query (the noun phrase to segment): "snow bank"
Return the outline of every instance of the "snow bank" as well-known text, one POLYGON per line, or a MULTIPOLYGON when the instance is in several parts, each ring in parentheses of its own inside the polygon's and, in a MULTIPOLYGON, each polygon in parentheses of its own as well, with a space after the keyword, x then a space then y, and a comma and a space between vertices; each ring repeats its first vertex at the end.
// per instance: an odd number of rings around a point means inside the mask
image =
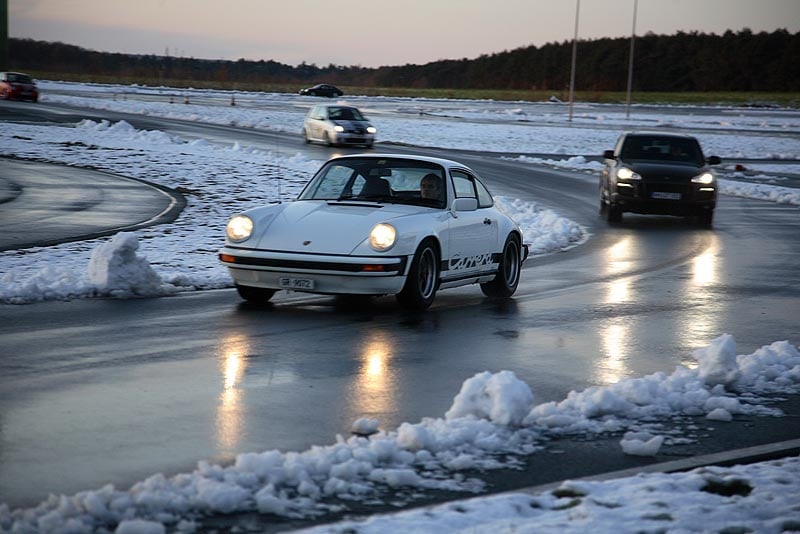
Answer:
MULTIPOLYGON (((586 435, 629 429, 620 442, 625 454, 654 456, 666 442, 664 437, 634 429, 645 419, 653 427, 653 421, 679 415, 713 415, 723 409, 732 414, 781 414, 778 410, 759 405, 759 393, 800 393, 800 351, 786 342, 775 342, 747 355, 735 355, 735 340, 726 334, 694 354, 699 364, 694 368, 680 366, 670 375, 660 373, 569 394, 564 401, 533 406, 534 393, 510 371, 478 373, 465 381, 444 418, 429 418, 415 424, 404 423, 395 431, 378 431, 369 436, 337 437, 336 444, 312 447, 304 452, 281 452, 276 450, 238 455, 229 467, 201 461, 195 471, 168 478, 158 473, 125 491, 109 486, 68 496, 52 496, 34 508, 13 510, 0 504, 0 532, 69 531, 92 532, 118 528, 125 532, 160 532, 159 525, 176 525, 190 517, 206 514, 254 511, 292 517, 312 517, 343 506, 327 504, 333 498, 363 502, 380 496, 388 489, 442 490, 476 492, 484 488, 481 482, 458 473, 466 469, 489 469, 515 466, 515 457, 536 452, 542 439, 573 431, 586 435)), ((374 432, 378 422, 366 419, 356 422, 353 428, 374 432)), ((594 485, 570 485, 583 493, 594 491, 594 485)), ((403 499, 393 493, 394 502, 403 499)))

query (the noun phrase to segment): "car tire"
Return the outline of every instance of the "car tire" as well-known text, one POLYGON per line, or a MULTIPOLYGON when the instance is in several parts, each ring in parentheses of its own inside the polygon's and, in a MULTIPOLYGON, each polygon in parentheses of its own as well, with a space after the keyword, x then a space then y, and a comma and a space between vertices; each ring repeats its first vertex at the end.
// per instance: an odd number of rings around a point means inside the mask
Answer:
POLYGON ((621 209, 617 205, 612 203, 606 206, 606 218, 607 222, 612 223, 620 223, 622 220, 623 213, 621 209))
POLYGON ((323 137, 323 142, 326 146, 330 147, 334 145, 333 144, 330 139, 329 134, 326 132, 324 132, 323 137))
POLYGON ((395 297, 401 306, 407 309, 417 311, 424 311, 432 304, 439 286, 439 256, 438 249, 431 239, 427 239, 420 245, 415 254, 403 288, 395 297))
POLYGON ((706 228, 711 228, 713 225, 713 218, 714 210, 708 210, 703 212, 697 216, 697 221, 700 226, 706 228))
POLYGON ((519 284, 521 268, 521 245, 518 237, 512 234, 506 240, 498 267, 497 274, 493 280, 489 282, 481 284, 481 290, 487 297, 496 298, 509 298, 514 294, 519 284))
POLYGON ((272 298, 276 291, 275 289, 264 288, 248 286, 237 285, 236 288, 241 298, 249 302, 260 303, 266 303, 272 298))
POLYGON ((303 129, 302 134, 304 141, 306 144, 310 144, 311 142, 310 138, 308 136, 307 130, 305 129, 303 129))

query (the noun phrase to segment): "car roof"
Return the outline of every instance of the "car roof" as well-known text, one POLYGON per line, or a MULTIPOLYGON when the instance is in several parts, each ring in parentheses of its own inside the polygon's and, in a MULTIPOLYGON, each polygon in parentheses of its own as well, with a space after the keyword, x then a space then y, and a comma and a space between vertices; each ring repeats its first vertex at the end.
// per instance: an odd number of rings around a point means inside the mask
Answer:
POLYGON ((634 131, 630 132, 626 132, 622 135, 628 137, 634 137, 641 136, 670 138, 691 139, 696 139, 696 137, 692 135, 682 133, 670 132, 648 131, 634 131))
POLYGON ((455 161, 446 159, 433 157, 409 154, 350 154, 331 158, 328 161, 344 159, 362 159, 366 158, 373 159, 379 159, 390 158, 397 159, 414 160, 438 164, 444 167, 449 168, 455 167, 462 168, 468 168, 466 165, 455 161))

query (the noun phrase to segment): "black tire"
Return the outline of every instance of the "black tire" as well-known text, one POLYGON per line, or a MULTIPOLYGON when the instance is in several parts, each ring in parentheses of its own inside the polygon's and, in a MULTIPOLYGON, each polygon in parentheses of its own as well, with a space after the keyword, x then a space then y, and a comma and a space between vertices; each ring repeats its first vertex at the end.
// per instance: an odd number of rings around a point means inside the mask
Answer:
POLYGON ((606 220, 610 223, 620 223, 622 220, 622 211, 619 207, 614 204, 608 204, 606 210, 606 220))
POLYGON ((248 286, 237 285, 236 288, 241 298, 249 302, 260 303, 266 303, 272 298, 276 291, 275 289, 263 288, 248 286))
POLYGON ((428 308, 434 300, 439 284, 439 255, 437 247, 431 240, 425 240, 419 247, 414 256, 410 270, 403 288, 395 297, 403 308, 418 311, 422 311, 428 308))
POLYGON ((326 146, 330 147, 333 145, 327 132, 324 132, 323 137, 323 141, 326 146))
POLYGON ((699 226, 706 228, 711 228, 713 225, 713 217, 714 213, 713 210, 708 210, 704 212, 697 216, 697 222, 699 226))
POLYGON ((304 128, 302 132, 303 137, 304 141, 306 144, 310 144, 311 142, 310 138, 308 136, 307 130, 304 128))
POLYGON ((499 265, 497 275, 492 281, 481 284, 481 289, 484 295, 493 298, 508 298, 512 296, 516 290, 519 284, 521 268, 521 247, 518 236, 513 235, 509 235, 505 243, 499 265))

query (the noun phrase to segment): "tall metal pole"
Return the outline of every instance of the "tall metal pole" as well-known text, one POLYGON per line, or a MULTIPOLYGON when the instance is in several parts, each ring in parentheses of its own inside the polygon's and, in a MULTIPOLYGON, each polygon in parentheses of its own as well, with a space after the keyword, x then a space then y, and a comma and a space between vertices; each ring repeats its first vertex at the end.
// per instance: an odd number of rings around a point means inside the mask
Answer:
POLYGON ((573 44, 572 53, 571 70, 569 94, 569 116, 568 121, 571 122, 573 115, 573 102, 576 64, 577 48, 578 26, 579 22, 580 0, 576 0, 576 7, 575 26, 573 44))
POLYGON ((0 0, 0 71, 4 71, 10 69, 9 58, 9 49, 8 40, 9 36, 8 17, 8 0, 0 0))
POLYGON ((632 89, 633 72, 634 62, 634 48, 636 28, 637 11, 638 5, 638 0, 634 0, 632 31, 630 43, 629 62, 628 70, 627 91, 626 118, 627 120, 630 116, 630 112, 632 89))

